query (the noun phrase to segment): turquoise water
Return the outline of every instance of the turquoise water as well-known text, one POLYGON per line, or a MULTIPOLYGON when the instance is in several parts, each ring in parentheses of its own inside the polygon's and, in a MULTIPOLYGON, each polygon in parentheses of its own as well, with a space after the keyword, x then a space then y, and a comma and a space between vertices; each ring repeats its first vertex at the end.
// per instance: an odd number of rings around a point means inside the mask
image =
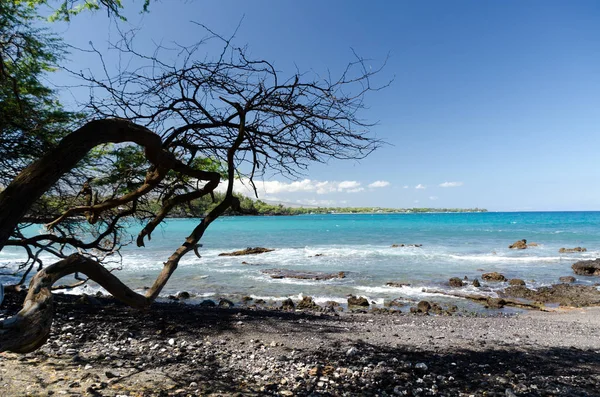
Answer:
MULTIPOLYGON (((530 212, 520 213, 351 214, 313 215, 287 217, 222 217, 211 225, 202 241, 201 260, 192 253, 185 257, 164 291, 166 295, 184 290, 197 295, 196 299, 226 297, 235 300, 244 295, 276 300, 307 295, 315 297, 318 302, 333 300, 344 302, 348 294, 362 295, 379 304, 387 299, 402 298, 412 302, 429 296, 422 288, 451 289, 446 284, 450 277, 480 278, 483 272, 497 271, 509 278, 522 278, 533 288, 558 282, 558 277, 572 274, 570 267, 576 260, 600 257, 600 212, 530 212), (346 278, 325 281, 274 279, 263 273, 264 269, 283 269, 328 272, 346 272, 346 278), (242 257, 218 257, 219 253, 256 246, 275 248, 274 252, 242 257), (521 238, 541 245, 524 250, 509 250, 508 245, 521 238), (586 246, 588 252, 573 254, 558 254, 560 247, 586 246), (412 285, 400 288, 385 286, 388 281, 404 282, 412 285), (391 248, 391 244, 422 244, 422 247, 391 248)), ((131 286, 140 289, 151 284, 168 256, 175 250, 197 223, 195 219, 174 219, 167 222, 155 232, 145 248, 126 247, 118 275, 131 286)), ((491 295, 503 284, 484 282, 481 290, 491 295)), ((0 254, 0 259, 6 262, 14 261, 20 254, 8 251, 0 254)), ((600 281, 597 277, 579 278, 579 283, 590 284, 600 281)), ((472 287, 465 287, 465 291, 478 291, 472 287)))

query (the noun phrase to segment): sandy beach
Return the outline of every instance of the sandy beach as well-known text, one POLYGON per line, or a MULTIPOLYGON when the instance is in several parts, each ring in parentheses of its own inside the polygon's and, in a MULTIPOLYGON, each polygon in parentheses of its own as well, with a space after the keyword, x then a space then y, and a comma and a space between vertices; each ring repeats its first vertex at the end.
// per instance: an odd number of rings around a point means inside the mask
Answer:
MULTIPOLYGON (((231 395, 330 396, 390 395, 409 396, 600 396, 600 340, 597 333, 600 322, 600 308, 585 308, 545 312, 529 312, 513 316, 470 316, 465 313, 451 316, 437 316, 403 313, 386 314, 283 311, 248 308, 205 308, 177 303, 157 303, 147 312, 135 311, 107 298, 84 303, 76 296, 58 295, 56 299, 57 314, 50 339, 39 351, 24 355, 5 353, 0 355, 0 395, 7 396, 69 395, 74 396, 227 396, 231 395)), ((3 307, 3 316, 18 310, 22 296, 8 295, 3 307)))

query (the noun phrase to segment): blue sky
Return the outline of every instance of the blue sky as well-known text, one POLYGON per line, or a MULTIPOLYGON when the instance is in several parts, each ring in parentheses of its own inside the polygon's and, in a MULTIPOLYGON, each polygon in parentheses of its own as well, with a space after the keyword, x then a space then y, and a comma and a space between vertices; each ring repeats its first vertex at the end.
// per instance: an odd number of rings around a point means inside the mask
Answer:
MULTIPOLYGON (((191 21, 201 22, 224 35, 230 35, 243 17, 235 43, 248 44, 251 55, 271 60, 279 70, 338 70, 352 58, 351 48, 377 66, 390 55, 381 79, 394 78, 392 86, 367 98, 368 109, 361 116, 378 124, 372 132, 389 143, 365 160, 315 164, 299 182, 274 177, 261 186, 264 197, 286 202, 349 206, 418 207, 482 207, 492 210, 600 210, 600 175, 598 153, 600 143, 600 4, 596 1, 439 1, 411 2, 315 1, 222 1, 216 2, 167 0, 151 3, 150 13, 140 15, 135 3, 129 6, 126 27, 139 28, 141 41, 192 43, 199 30, 191 21)), ((118 36, 114 24, 103 13, 80 15, 70 23, 53 26, 69 43, 86 48, 90 39, 101 52, 118 36)), ((87 57, 72 53, 70 68, 93 67, 87 57)), ((61 83, 61 75, 52 77, 61 83)))

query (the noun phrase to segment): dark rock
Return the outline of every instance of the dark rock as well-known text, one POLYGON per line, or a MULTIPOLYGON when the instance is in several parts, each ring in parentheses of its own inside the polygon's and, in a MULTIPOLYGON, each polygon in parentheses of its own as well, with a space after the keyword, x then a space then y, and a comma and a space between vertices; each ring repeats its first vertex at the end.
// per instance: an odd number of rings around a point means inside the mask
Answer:
POLYGON ((574 283, 576 280, 576 278, 572 276, 562 276, 564 277, 559 277, 559 281, 562 283, 574 283))
POLYGON ((315 253, 314 257, 318 257, 325 256, 324 254, 320 253, 316 254, 315 253))
POLYGON ((577 247, 573 248, 561 248, 559 249, 559 253, 569 253, 582 252, 586 252, 587 250, 586 248, 580 247, 577 247))
POLYGON ((102 305, 101 301, 93 297, 86 294, 82 294, 80 298, 76 301, 78 304, 95 305, 102 305))
POLYGON ((263 305, 267 303, 266 302, 264 299, 257 299, 256 301, 255 299, 255 304, 259 305, 263 305))
POLYGON ((400 288, 405 286, 409 286, 412 284, 408 283, 400 282, 396 282, 390 281, 392 282, 387 282, 386 285, 387 286, 400 288))
POLYGON ((255 254, 259 254, 274 251, 274 249, 270 249, 262 247, 248 247, 247 249, 226 253, 220 253, 219 256, 238 256, 255 254))
POLYGON ((282 302, 282 304, 281 308, 284 310, 295 310, 295 305, 291 298, 288 298, 282 302))
POLYGON ((453 277, 449 279, 449 285, 452 287, 463 287, 463 281, 458 277, 453 277))
POLYGON ((472 285, 475 287, 478 288, 481 286, 479 281, 476 277, 476 280, 475 278, 472 285))
POLYGON ((428 301, 420 301, 417 305, 417 311, 423 313, 428 313, 432 306, 431 305, 428 301))
POLYGON ((391 245, 391 248, 408 247, 413 247, 417 248, 422 247, 422 244, 395 244, 391 245))
POLYGON ((253 300, 253 298, 249 296, 243 296, 241 300, 243 301, 241 302, 247 303, 245 302, 249 302, 253 300))
POLYGON ((497 272, 492 272, 490 273, 486 273, 482 274, 482 279, 486 281, 498 281, 496 282, 506 281, 506 277, 503 275, 497 272))
POLYGON ((227 299, 221 299, 218 304, 218 307, 225 308, 230 308, 234 307, 234 303, 231 301, 227 299))
POLYGON ((303 310, 316 310, 321 309, 321 307, 315 303, 312 297, 308 296, 304 296, 296 305, 296 309, 303 310))
POLYGON ((508 248, 513 249, 526 249, 527 247, 527 243, 526 239, 521 240, 517 241, 508 247, 508 248))
POLYGON ((300 271, 285 269, 266 269, 261 272, 267 274, 272 278, 279 279, 288 278, 297 279, 320 280, 327 280, 340 278, 345 278, 345 272, 331 273, 316 272, 304 271, 300 271))
POLYGON ((181 291, 177 293, 176 296, 178 299, 188 299, 190 298, 190 294, 188 292, 184 291, 181 291))
POLYGON ((513 279, 509 280, 509 285, 514 286, 525 286, 526 284, 524 280, 520 279, 513 279))
POLYGON ((180 299, 178 298, 174 295, 168 295, 168 297, 167 298, 171 300, 177 301, 180 299))
POLYGON ((587 260, 579 261, 573 264, 572 268, 575 274, 589 276, 600 276, 600 259, 596 259, 594 260, 587 260))
POLYGON ((216 307, 216 303, 214 301, 210 300, 204 300, 198 305, 201 307, 216 307))
POLYGON ((349 296, 347 300, 348 306, 353 306, 368 307, 369 303, 367 299, 363 297, 349 296))

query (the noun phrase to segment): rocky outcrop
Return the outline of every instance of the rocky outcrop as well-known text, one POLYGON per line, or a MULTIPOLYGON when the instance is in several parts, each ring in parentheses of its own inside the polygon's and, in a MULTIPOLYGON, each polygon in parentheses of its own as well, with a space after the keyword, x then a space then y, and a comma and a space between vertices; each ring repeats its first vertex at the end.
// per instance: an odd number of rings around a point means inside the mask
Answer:
POLYGON ((473 286, 477 288, 481 287, 481 285, 478 279, 475 279, 472 284, 473 286))
POLYGON ((570 253, 583 252, 587 252, 587 249, 582 247, 576 247, 574 248, 561 248, 559 249, 559 253, 570 253))
POLYGON ((345 278, 345 272, 329 273, 318 272, 302 271, 298 271, 286 269, 266 269, 261 272, 267 274, 272 278, 277 279, 289 278, 296 279, 317 280, 321 280, 340 279, 345 278))
POLYGON ((367 299, 363 297, 357 297, 352 295, 348 297, 347 302, 348 306, 351 307, 368 307, 369 303, 367 299))
POLYGON ((247 249, 225 253, 220 253, 219 256, 236 256, 249 255, 265 253, 274 251, 274 249, 272 249, 261 247, 248 247, 247 249))
POLYGON ((387 282, 386 285, 387 286, 399 288, 406 286, 410 286, 412 284, 408 283, 400 282, 396 282, 390 281, 392 282, 387 282))
POLYGON ((408 247, 413 247, 417 248, 422 247, 422 244, 395 244, 391 245, 391 248, 408 247))
POLYGON ((286 310, 295 310, 295 305, 291 298, 288 298, 282 302, 282 304, 281 309, 286 310))
POLYGON ((506 277, 503 275, 497 272, 493 272, 489 273, 485 273, 481 276, 483 280, 488 281, 501 282, 506 281, 506 277))
POLYGON ((321 309, 321 307, 315 303, 312 297, 308 296, 304 296, 296 305, 296 309, 301 310, 317 310, 321 309))
POLYGON ((509 281, 509 285, 514 286, 525 286, 526 284, 524 280, 520 279, 510 279, 509 281))
POLYGON ((559 281, 562 283, 569 283, 567 284, 574 283, 576 280, 576 278, 572 276, 562 276, 564 277, 559 277, 559 281))
POLYGON ((592 306, 600 306, 600 292, 596 287, 570 284, 556 284, 548 287, 540 287, 536 291, 522 286, 512 286, 499 293, 500 296, 507 297, 531 300, 532 301, 546 303, 557 303, 561 306, 579 307, 592 306))
POLYGON ((589 260, 579 261, 573 264, 572 268, 575 274, 579 275, 590 276, 600 276, 600 259, 596 259, 594 260, 589 260))
POLYGON ((522 239, 522 240, 517 241, 508 247, 510 249, 526 249, 527 247, 527 243, 526 239, 522 239))
POLYGON ((401 307, 406 306, 406 302, 405 301, 398 298, 390 301, 385 301, 384 304, 385 307, 401 307))
POLYGON ((535 247, 539 246, 539 244, 535 242, 529 242, 528 244, 527 242, 527 247, 535 247))
POLYGON ((456 288, 459 287, 463 287, 463 281, 459 278, 457 277, 453 277, 449 279, 449 286, 452 287, 456 288))
POLYGON ((430 302, 426 301, 419 301, 417 305, 417 311, 421 313, 428 313, 432 306, 431 306, 430 302))

